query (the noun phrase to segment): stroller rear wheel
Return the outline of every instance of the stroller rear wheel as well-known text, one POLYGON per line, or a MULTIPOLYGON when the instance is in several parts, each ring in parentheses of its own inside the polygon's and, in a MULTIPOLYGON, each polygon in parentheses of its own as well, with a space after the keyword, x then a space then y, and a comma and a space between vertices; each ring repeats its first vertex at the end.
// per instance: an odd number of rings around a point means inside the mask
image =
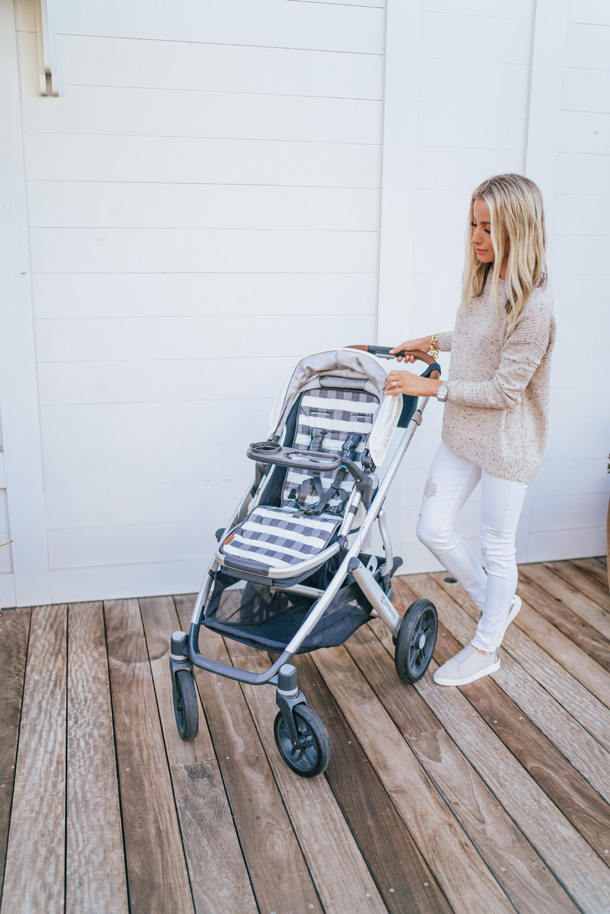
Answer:
POLYGON ((403 681, 412 683, 420 679, 427 669, 432 658, 436 641, 438 624, 436 608, 429 599, 419 599, 411 604, 402 619, 396 640, 395 665, 398 675, 403 681))
POLYGON ((173 677, 173 693, 174 709, 177 727, 182 740, 192 740, 198 735, 198 709, 196 689, 193 676, 189 670, 181 669, 176 672, 173 677))
POLYGON ((292 709, 295 723, 300 742, 299 746, 294 745, 290 736, 287 724, 281 712, 277 714, 274 723, 274 734, 276 743, 281 756, 288 766, 299 775, 303 777, 313 777, 323 772, 328 766, 331 756, 331 743, 327 730, 319 716, 306 705, 300 704, 292 709))

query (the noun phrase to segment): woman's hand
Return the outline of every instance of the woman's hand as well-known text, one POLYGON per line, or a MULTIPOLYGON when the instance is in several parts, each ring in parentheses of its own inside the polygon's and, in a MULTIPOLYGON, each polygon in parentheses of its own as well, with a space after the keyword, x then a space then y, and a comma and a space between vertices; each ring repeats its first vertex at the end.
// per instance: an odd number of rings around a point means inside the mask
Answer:
POLYGON ((390 354, 393 354, 404 350, 408 353, 406 356, 397 356, 397 361, 401 362, 402 360, 413 362, 417 358, 413 355, 409 354, 418 351, 428 352, 431 346, 432 334, 424 337, 407 340, 392 349, 390 354))
POLYGON ((386 394, 391 395, 405 394, 406 395, 427 397, 435 395, 442 382, 438 379, 424 378, 407 370, 395 370, 388 373, 385 391, 386 394))

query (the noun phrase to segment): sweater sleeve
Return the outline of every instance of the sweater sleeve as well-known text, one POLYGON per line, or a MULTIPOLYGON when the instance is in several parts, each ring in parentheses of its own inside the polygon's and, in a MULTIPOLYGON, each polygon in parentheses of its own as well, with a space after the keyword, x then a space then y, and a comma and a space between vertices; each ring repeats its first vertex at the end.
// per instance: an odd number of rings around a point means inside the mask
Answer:
POLYGON ((438 342, 437 347, 439 350, 444 352, 451 351, 453 336, 453 331, 446 331, 438 334, 438 342))
POLYGON ((536 369, 544 357, 550 341, 551 321, 551 311, 524 316, 515 329, 507 338, 501 350, 500 365, 491 379, 483 381, 461 381, 457 379, 448 382, 448 400, 466 406, 497 409, 511 409, 519 403, 536 369))

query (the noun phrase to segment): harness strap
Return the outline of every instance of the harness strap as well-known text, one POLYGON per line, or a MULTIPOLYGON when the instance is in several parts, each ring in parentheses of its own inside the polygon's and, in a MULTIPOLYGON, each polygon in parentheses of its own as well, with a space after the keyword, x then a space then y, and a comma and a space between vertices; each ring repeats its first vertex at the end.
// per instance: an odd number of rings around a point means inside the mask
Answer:
MULTIPOLYGON (((336 497, 340 500, 339 504, 330 509, 328 513, 341 514, 350 494, 340 488, 348 472, 346 466, 341 466, 337 471, 331 485, 316 504, 303 508, 303 513, 309 515, 320 515, 329 503, 336 497)), ((340 453, 343 458, 355 459, 358 447, 364 436, 363 434, 349 433, 346 437, 340 453)))

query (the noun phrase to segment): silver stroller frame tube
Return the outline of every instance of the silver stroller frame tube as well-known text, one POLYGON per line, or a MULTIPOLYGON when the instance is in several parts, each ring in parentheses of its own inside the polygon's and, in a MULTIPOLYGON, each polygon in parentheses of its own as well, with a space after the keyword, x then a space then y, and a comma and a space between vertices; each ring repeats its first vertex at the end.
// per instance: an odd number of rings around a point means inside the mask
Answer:
MULTIPOLYGON (((348 574, 352 575, 378 615, 384 622, 393 635, 397 634, 401 619, 388 598, 371 573, 360 561, 359 554, 365 550, 370 540, 374 523, 378 521, 385 553, 386 567, 391 570, 393 558, 383 507, 388 492, 416 430, 420 424, 429 398, 420 398, 417 408, 406 429, 394 456, 379 486, 364 520, 335 575, 314 609, 301 626, 281 655, 266 672, 257 674, 204 657, 199 651, 198 638, 202 614, 212 583, 214 573, 220 565, 217 553, 213 558, 193 611, 189 634, 177 631, 171 638, 171 667, 174 672, 180 669, 190 669, 192 665, 224 677, 254 685, 269 683, 277 685, 281 690, 288 673, 280 669, 296 655, 304 640, 314 628, 343 584, 348 574)), ((303 562, 301 566, 293 566, 290 572, 291 578, 306 568, 303 562)), ((340 545, 336 544, 323 552, 333 554, 339 551, 340 545)), ((247 493, 235 515, 243 511, 248 499, 247 493)), ((320 564, 321 553, 312 564, 312 570, 320 564)), ((299 692, 300 700, 305 700, 299 692)))

